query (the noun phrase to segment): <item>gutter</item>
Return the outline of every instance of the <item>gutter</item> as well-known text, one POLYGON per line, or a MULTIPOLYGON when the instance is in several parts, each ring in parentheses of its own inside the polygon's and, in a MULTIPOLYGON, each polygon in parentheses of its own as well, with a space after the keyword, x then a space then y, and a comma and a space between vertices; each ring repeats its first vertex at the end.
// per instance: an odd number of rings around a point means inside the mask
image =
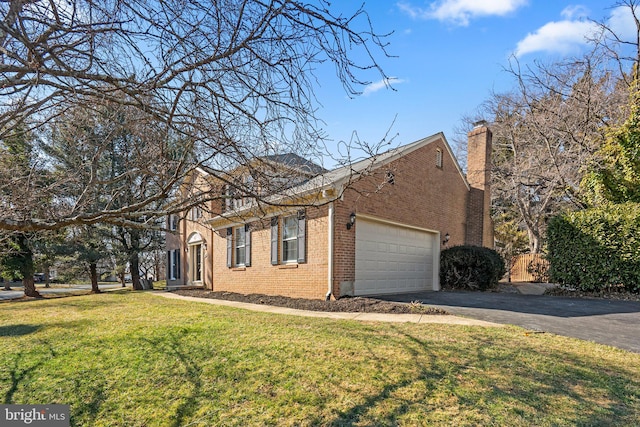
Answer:
POLYGON ((328 246, 327 283, 328 289, 325 298, 328 302, 330 299, 332 294, 333 274, 333 259, 334 225, 334 203, 335 202, 331 201, 328 206, 328 246))

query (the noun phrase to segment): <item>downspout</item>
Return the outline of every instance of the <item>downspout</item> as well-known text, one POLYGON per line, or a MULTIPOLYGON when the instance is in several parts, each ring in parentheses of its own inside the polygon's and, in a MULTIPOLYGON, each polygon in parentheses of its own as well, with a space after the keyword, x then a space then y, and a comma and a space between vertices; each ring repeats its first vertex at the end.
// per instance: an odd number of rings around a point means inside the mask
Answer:
POLYGON ((333 277, 333 258, 334 224, 334 203, 333 201, 328 204, 328 252, 327 277, 328 289, 327 293, 325 297, 328 302, 331 297, 332 293, 333 277))

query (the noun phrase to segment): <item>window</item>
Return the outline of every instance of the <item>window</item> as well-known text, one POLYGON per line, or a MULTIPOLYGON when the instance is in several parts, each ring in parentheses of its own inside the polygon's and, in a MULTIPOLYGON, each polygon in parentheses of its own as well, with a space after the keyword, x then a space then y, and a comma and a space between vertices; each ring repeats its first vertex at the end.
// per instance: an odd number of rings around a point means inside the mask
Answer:
POLYGON ((178 228, 178 224, 179 218, 178 220, 178 215, 174 214, 170 214, 172 215, 169 215, 169 221, 168 219, 169 225, 169 229, 173 231, 177 230, 178 228))
POLYGON ((436 151, 436 165, 438 168, 442 168, 443 166, 443 154, 442 150, 438 148, 436 151))
POLYGON ((236 209, 240 209, 247 205, 251 204, 254 200, 254 198, 248 196, 255 191, 254 178, 250 175, 246 175, 235 179, 233 184, 227 184, 225 187, 225 210, 227 211, 236 209))
POLYGON ((234 194, 233 189, 228 183, 225 187, 224 198, 224 202, 225 202, 224 206, 224 210, 226 211, 230 211, 232 209, 233 199, 234 194))
POLYGON ((291 216, 283 219, 282 254, 282 262, 296 262, 298 258, 297 231, 298 225, 297 216, 291 216))
POLYGON ((234 228, 227 228, 226 236, 227 240, 227 267, 249 267, 251 264, 251 234, 249 225, 247 224, 234 228))
POLYGON ((295 215, 282 218, 282 230, 279 234, 279 223, 278 218, 273 218, 271 224, 271 263, 274 265, 281 263, 301 263, 306 262, 306 246, 305 242, 306 234, 306 217, 304 211, 300 211, 295 215), (278 257, 278 250, 280 247, 280 257, 278 257))
POLYGON ((168 280, 176 280, 180 278, 180 249, 175 249, 177 250, 172 250, 168 251, 168 280))
POLYGON ((191 208, 191 219, 195 221, 199 219, 203 216, 203 212, 202 207, 198 206, 195 206, 191 208))
POLYGON ((245 259, 246 251, 246 242, 245 238, 246 234, 246 231, 244 227, 238 227, 234 229, 235 236, 234 237, 234 244, 235 266, 244 266, 246 258, 245 259))

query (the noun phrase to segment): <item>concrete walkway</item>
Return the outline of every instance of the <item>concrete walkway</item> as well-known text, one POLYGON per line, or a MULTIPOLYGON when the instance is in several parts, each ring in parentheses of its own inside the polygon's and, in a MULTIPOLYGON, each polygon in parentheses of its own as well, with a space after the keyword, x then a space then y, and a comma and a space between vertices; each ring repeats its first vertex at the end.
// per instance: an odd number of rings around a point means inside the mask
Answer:
POLYGON ((453 315, 390 314, 370 313, 346 313, 318 312, 230 301, 179 296, 171 293, 159 292, 155 294, 168 298, 180 299, 266 312, 312 317, 369 321, 454 324, 458 325, 497 326, 508 324, 520 326, 530 330, 553 333, 608 345, 634 352, 640 353, 640 302, 631 301, 567 298, 542 295, 545 289, 551 285, 539 284, 517 284, 513 287, 518 291, 511 293, 474 292, 430 292, 380 296, 385 300, 406 303, 419 300, 425 305, 444 309, 453 315))
POLYGON ((417 314, 398 314, 376 313, 348 312, 323 312, 294 309, 282 307, 213 299, 183 296, 162 291, 157 291, 153 294, 171 299, 176 299, 231 307, 245 309, 255 311, 307 317, 316 317, 347 320, 389 322, 431 324, 448 324, 474 326, 499 327, 503 325, 497 323, 480 320, 449 315, 417 314))

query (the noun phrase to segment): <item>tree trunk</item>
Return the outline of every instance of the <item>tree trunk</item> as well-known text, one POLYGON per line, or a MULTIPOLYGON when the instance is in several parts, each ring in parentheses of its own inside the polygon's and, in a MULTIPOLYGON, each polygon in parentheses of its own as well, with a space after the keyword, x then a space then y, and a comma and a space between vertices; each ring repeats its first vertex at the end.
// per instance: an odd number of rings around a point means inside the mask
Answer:
POLYGON ((530 228, 527 229, 527 230, 529 241, 529 247, 530 253, 537 254, 541 252, 541 238, 540 234, 535 232, 530 228))
POLYGON ((33 274, 29 275, 25 275, 22 282, 24 287, 24 292, 25 296, 40 298, 42 298, 42 296, 36 289, 33 274))
POLYGON ((4 284, 4 290, 10 291, 11 290, 12 290, 10 286, 10 284, 11 282, 7 280, 8 281, 3 280, 4 284))
POLYGON ((92 288, 91 293, 98 294, 96 293, 101 293, 101 292, 98 285, 97 264, 95 263, 90 263, 90 272, 91 284, 92 288))
POLYGON ((45 284, 45 288, 50 288, 50 267, 48 266, 46 266, 44 270, 44 276, 45 284))
POLYGON ((24 291, 25 296, 40 298, 42 298, 41 294, 36 290, 34 278, 35 269, 33 261, 33 253, 26 243, 26 238, 23 237, 20 243, 21 251, 22 249, 23 262, 20 269, 22 274, 24 291))
POLYGON ((123 274, 119 274, 119 278, 121 283, 121 287, 123 288, 126 287, 125 273, 121 273, 123 274))
POLYGON ((132 281, 132 285, 134 290, 143 290, 143 287, 140 281, 139 262, 138 254, 136 252, 130 256, 130 270, 132 281))

